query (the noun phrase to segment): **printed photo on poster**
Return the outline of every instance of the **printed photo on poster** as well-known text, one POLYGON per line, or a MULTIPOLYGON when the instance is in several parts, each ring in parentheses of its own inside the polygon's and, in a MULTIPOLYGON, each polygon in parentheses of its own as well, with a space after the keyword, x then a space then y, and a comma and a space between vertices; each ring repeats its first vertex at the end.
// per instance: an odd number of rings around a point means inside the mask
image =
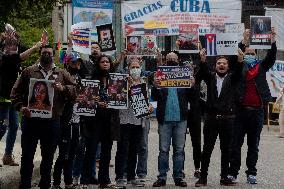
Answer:
POLYGON ((157 45, 156 36, 150 35, 147 35, 143 36, 127 36, 126 39, 126 43, 127 55, 132 55, 149 56, 155 56, 158 48, 157 45))
POLYGON ((270 16, 251 16, 250 19, 251 32, 250 41, 250 48, 261 49, 270 49, 271 47, 271 33, 270 35, 271 29, 271 21, 272 17, 270 16))
POLYGON ((31 114, 31 117, 48 118, 52 118, 53 99, 54 97, 54 89, 52 86, 54 82, 55 81, 49 80, 31 78, 30 81, 29 87, 28 106, 29 109, 31 114))
POLYGON ((96 80, 88 80, 82 79, 81 82, 81 84, 76 101, 77 101, 76 105, 76 111, 75 111, 77 115, 88 116, 95 116, 97 104, 95 101, 96 97, 100 96, 99 95, 99 91, 100 85, 99 86, 100 81, 96 80))
POLYGON ((97 26, 98 40, 98 41, 102 48, 101 50, 102 52, 106 52, 115 51, 116 49, 114 36, 112 26, 112 24, 107 24, 105 25, 97 26))
POLYGON ((147 85, 146 83, 142 83, 142 84, 135 85, 130 87, 130 100, 131 106, 133 110, 134 115, 136 118, 140 118, 147 117, 149 114, 150 116, 149 107, 149 100, 147 90, 147 85))
POLYGON ((128 107, 128 82, 127 80, 128 74, 110 73, 109 76, 107 92, 108 96, 108 108, 117 109, 127 109, 128 107))
POLYGON ((161 88, 191 88, 194 80, 193 74, 193 70, 189 67, 171 66, 159 66, 155 75, 155 79, 160 80, 160 85, 156 87, 161 88))
POLYGON ((178 51, 181 53, 198 53, 199 51, 199 45, 198 40, 199 42, 199 38, 198 31, 199 33, 198 24, 180 24, 179 27, 179 34, 177 40, 178 51))

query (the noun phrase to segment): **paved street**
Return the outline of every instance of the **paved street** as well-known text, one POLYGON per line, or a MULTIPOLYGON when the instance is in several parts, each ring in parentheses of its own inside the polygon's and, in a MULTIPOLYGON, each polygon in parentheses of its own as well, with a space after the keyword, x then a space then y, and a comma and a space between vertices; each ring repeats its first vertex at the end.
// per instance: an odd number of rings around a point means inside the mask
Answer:
MULTIPOLYGON (((284 181, 283 177, 284 173, 284 140, 276 137, 277 134, 273 128, 268 132, 266 126, 263 130, 260 145, 260 151, 258 165, 258 180, 259 184, 253 186, 246 184, 245 175, 245 166, 246 148, 243 148, 242 167, 240 172, 239 181, 238 185, 231 188, 240 188, 249 189, 253 188, 270 189, 284 189, 284 181)), ((152 122, 151 129, 149 136, 149 148, 148 173, 147 184, 146 188, 152 188, 152 183, 156 180, 157 170, 158 146, 158 141, 157 126, 156 122, 152 122)), ((217 141, 211 160, 210 168, 209 169, 208 184, 207 188, 227 188, 219 186, 220 162, 220 158, 219 141, 217 141)), ((187 139, 185 151, 186 151, 186 156, 185 169, 186 179, 188 183, 188 188, 194 187, 196 180, 193 176, 193 169, 194 171, 192 156, 192 149, 189 135, 187 135, 187 139)), ((20 131, 17 139, 16 150, 15 154, 17 161, 19 161, 20 153, 19 139, 20 137, 20 131)), ((175 188, 171 175, 172 172, 169 172, 169 177, 166 189, 167 188, 175 188)), ((19 169, 17 168, 4 167, 0 169, 0 174, 8 172, 11 169, 19 169)), ((4 149, 4 145, 3 140, 0 144, 0 157, 2 157, 4 149)), ((114 180, 114 168, 110 168, 112 180, 114 180)), ((39 153, 40 155, 39 148, 35 159, 39 160, 40 158, 39 153)), ((116 144, 114 144, 113 151, 113 155, 116 150, 116 144)), ((112 158, 112 163, 114 164, 114 154, 112 158)), ((172 168, 172 161, 169 166, 172 168)), ((96 186, 89 188, 97 188, 96 186)), ((129 186, 128 188, 133 188, 129 186)))

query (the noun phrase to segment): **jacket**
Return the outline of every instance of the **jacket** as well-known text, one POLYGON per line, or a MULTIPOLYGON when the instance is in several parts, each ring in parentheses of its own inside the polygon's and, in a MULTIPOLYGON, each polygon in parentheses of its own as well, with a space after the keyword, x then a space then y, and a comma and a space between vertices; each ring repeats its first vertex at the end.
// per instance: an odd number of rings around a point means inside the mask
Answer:
MULTIPOLYGON (((157 101, 157 111, 156 115, 157 117, 158 123, 162 124, 164 123, 165 111, 168 93, 168 89, 166 88, 158 89, 155 87, 153 87, 152 90, 151 95, 154 101, 157 101)), ((190 90, 185 88, 178 88, 177 91, 179 103, 180 111, 180 116, 181 120, 187 120, 188 108, 189 96, 190 90)))
POLYGON ((206 108, 205 110, 207 114, 234 114, 235 112, 235 102, 236 96, 235 96, 238 85, 240 81, 240 77, 242 72, 243 63, 236 63, 235 61, 235 70, 232 72, 227 73, 227 74, 224 79, 219 97, 218 96, 217 88, 216 83, 217 83, 216 72, 210 72, 208 67, 206 63, 200 63, 200 68, 197 72, 195 76, 196 79, 196 83, 200 83, 202 79, 203 80, 204 80, 207 86, 207 95, 206 108))
MULTIPOLYGON (((274 65, 276 58, 276 54, 277 50, 276 43, 272 43, 271 47, 272 48, 268 50, 266 57, 260 62, 258 73, 254 79, 258 93, 260 97, 262 104, 262 106, 265 106, 270 100, 271 102, 271 95, 270 91, 266 78, 266 72, 274 65)), ((238 87, 237 94, 238 97, 237 102, 240 106, 242 103, 244 98, 246 86, 246 75, 247 69, 245 66, 242 71, 240 83, 238 87)), ((240 42, 239 47, 243 50, 244 50, 244 46, 240 42)))
MULTIPOLYGON (((56 80, 61 83, 64 87, 64 90, 61 92, 57 90, 54 90, 54 94, 52 114, 52 119, 59 119, 62 114, 62 112, 64 108, 65 102, 68 100, 74 101, 76 96, 76 83, 69 73, 67 71, 57 67, 54 67, 53 70, 52 74, 49 76, 48 80, 55 80, 54 75, 58 75, 57 76, 56 80)), ((44 77, 40 70, 40 66, 37 64, 35 64, 25 69, 17 80, 13 88, 12 87, 11 97, 12 103, 14 106, 16 110, 20 110, 20 108, 24 106, 26 107, 28 104, 29 87, 30 79, 33 78, 40 79, 44 79, 44 77)))

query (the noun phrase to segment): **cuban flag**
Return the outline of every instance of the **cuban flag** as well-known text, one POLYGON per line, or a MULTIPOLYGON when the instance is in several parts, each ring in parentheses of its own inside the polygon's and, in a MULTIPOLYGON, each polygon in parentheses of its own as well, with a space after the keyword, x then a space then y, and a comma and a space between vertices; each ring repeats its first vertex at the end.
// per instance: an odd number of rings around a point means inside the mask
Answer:
POLYGON ((206 42, 206 46, 207 56, 216 56, 217 54, 216 39, 216 34, 205 34, 206 42))
POLYGON ((144 21, 136 21, 134 22, 129 22, 125 24, 124 28, 125 36, 141 36, 145 34, 144 29, 144 21))

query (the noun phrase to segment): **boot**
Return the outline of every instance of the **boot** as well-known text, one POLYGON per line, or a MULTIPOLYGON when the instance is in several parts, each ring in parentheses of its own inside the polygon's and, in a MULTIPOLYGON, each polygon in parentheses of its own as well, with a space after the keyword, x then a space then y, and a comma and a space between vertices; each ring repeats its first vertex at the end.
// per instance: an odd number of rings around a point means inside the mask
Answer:
POLYGON ((3 163, 3 165, 15 166, 19 166, 19 164, 15 162, 15 161, 12 155, 4 155, 2 159, 3 163))

